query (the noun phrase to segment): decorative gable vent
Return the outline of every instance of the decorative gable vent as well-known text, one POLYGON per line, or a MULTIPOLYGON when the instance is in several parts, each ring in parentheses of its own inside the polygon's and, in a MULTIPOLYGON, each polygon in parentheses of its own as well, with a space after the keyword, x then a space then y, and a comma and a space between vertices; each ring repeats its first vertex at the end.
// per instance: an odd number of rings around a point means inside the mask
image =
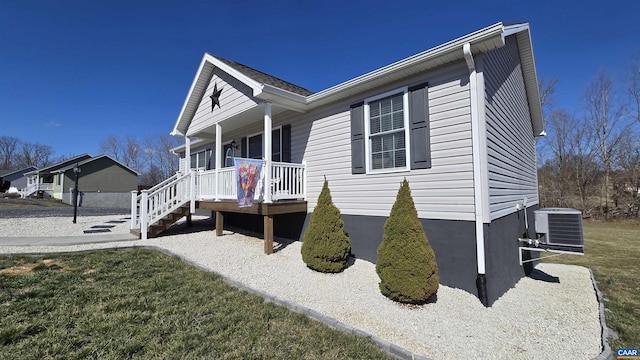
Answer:
POLYGON ((580 211, 569 208, 545 208, 534 211, 536 232, 540 235, 540 247, 546 248, 550 250, 555 250, 582 253, 584 253, 584 244, 582 226, 582 215, 580 211))

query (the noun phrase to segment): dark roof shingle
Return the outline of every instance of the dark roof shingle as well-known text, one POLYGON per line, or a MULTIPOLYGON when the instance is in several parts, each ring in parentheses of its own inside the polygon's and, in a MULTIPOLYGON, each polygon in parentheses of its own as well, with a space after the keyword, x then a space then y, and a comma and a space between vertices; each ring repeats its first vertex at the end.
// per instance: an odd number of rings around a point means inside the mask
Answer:
POLYGON ((221 57, 215 55, 211 55, 222 62, 258 82, 274 86, 281 89, 300 95, 307 96, 313 94, 313 92, 296 85, 247 66, 221 57))

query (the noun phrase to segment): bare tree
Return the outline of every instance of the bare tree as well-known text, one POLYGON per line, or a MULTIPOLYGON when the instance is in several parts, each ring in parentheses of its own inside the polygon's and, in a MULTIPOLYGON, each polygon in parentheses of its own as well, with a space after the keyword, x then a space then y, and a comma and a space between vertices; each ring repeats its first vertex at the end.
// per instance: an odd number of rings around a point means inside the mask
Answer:
POLYGON ((114 158, 115 160, 122 161, 124 157, 124 147, 122 141, 118 136, 114 135, 110 135, 108 138, 100 142, 99 150, 104 153, 114 158))
POLYGON ((17 167, 24 168, 22 167, 34 166, 38 168, 46 167, 52 163, 53 148, 50 146, 37 143, 30 143, 22 142, 20 152, 16 155, 16 161, 17 167))
POLYGON ((178 171, 178 157, 171 153, 170 149, 178 145, 178 140, 171 136, 164 134, 145 137, 142 142, 136 137, 129 135, 122 137, 111 135, 105 140, 101 142, 100 149, 125 165, 141 173, 140 184, 149 185, 154 185, 166 179, 178 171))
POLYGON ((12 169, 15 155, 20 141, 18 138, 7 136, 0 136, 0 166, 4 169, 12 169))
POLYGON ((591 82, 587 88, 584 95, 586 113, 591 124, 595 130, 594 135, 598 145, 598 156, 604 172, 604 182, 602 191, 605 200, 603 209, 605 218, 608 218, 610 196, 610 182, 611 162, 612 156, 621 137, 620 120, 622 119, 624 107, 615 100, 613 84, 610 76, 607 71, 601 70, 591 82))
POLYGON ((143 184, 156 184, 166 179, 178 171, 178 157, 170 151, 180 143, 176 138, 165 134, 151 136, 147 136, 144 141, 146 161, 148 165, 148 173, 144 180, 143 184))
POLYGON ((139 172, 143 172, 145 167, 142 149, 136 137, 128 135, 123 138, 116 135, 110 135, 109 137, 100 143, 100 151, 108 155, 121 162, 125 165, 139 172))
POLYGON ((621 201, 626 215, 630 217, 638 217, 640 209, 640 135, 629 132, 624 132, 619 143, 619 151, 614 156, 613 161, 615 169, 614 188, 617 192, 614 192, 614 201, 617 207, 621 201))
POLYGON ((584 210, 588 210, 587 198, 597 177, 598 171, 594 158, 595 150, 591 127, 585 125, 585 121, 572 116, 563 110, 556 110, 549 115, 547 122, 548 136, 545 144, 551 156, 540 169, 539 173, 541 196, 543 200, 544 206, 578 207, 584 210), (575 196, 579 196, 580 204, 574 202, 575 196))
MULTIPOLYGON (((557 78, 546 78, 545 76, 541 76, 538 81, 538 85, 543 113, 543 117, 546 122, 554 111, 554 95, 556 86, 559 81, 557 78)), ((536 142, 536 155, 539 166, 543 165, 547 161, 549 156, 546 150, 549 140, 545 138, 538 138, 536 142)))
POLYGON ((538 81, 538 85, 540 96, 540 100, 543 110, 550 114, 555 104, 555 100, 554 96, 556 87, 559 82, 559 79, 554 77, 550 78, 546 78, 545 76, 541 76, 538 81))
POLYGON ((640 59, 635 59, 631 64, 628 69, 628 91, 631 97, 631 102, 636 111, 635 114, 635 119, 640 123, 640 59))
POLYGON ((123 161, 127 166, 132 168, 140 172, 144 171, 144 165, 143 150, 140 145, 137 138, 133 136, 127 135, 125 138, 125 145, 123 157, 123 161))

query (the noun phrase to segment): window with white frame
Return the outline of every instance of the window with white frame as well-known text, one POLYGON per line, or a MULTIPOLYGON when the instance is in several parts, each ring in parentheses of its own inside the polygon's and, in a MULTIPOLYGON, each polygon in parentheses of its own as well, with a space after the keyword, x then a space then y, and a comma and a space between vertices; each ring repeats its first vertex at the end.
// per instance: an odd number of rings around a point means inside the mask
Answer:
POLYGON ((208 150, 202 150, 195 153, 191 154, 190 163, 190 167, 193 169, 207 170, 208 158, 208 150))
MULTIPOLYGON (((263 159, 263 133, 258 133, 258 134, 247 136, 247 157, 255 159, 263 159)), ((272 130, 272 161, 282 161, 282 151, 283 147, 282 140, 282 131, 281 127, 277 127, 272 130)))
POLYGON ((409 170, 408 157, 408 131, 409 127, 408 110, 408 93, 406 89, 398 89, 365 100, 365 112, 366 146, 368 170, 372 172, 378 172, 400 170, 409 170))

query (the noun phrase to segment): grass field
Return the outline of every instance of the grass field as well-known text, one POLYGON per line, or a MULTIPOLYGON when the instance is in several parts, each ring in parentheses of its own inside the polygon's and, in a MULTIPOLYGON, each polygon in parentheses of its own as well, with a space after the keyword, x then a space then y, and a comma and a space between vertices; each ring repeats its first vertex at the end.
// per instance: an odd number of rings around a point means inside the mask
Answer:
POLYGON ((57 207, 70 207, 71 205, 63 203, 62 201, 55 199, 32 199, 30 198, 26 199, 22 199, 0 198, 0 208, 30 207, 31 206, 57 207))
POLYGON ((622 347, 640 347, 640 223, 636 221, 604 222, 592 222, 584 222, 585 256, 563 256, 543 260, 545 261, 579 265, 591 268, 594 274, 599 288, 606 299, 605 304, 605 317, 608 326, 619 334, 619 340, 610 340, 611 349, 622 347))
POLYGON ((45 257, 0 257, 0 359, 10 359, 158 358, 198 359, 202 358, 239 359, 291 358, 318 359, 375 359, 390 358, 369 340, 333 330, 320 323, 271 303, 267 303, 260 297, 239 291, 227 284, 219 277, 186 264, 177 259, 149 250, 99 252, 45 257))

